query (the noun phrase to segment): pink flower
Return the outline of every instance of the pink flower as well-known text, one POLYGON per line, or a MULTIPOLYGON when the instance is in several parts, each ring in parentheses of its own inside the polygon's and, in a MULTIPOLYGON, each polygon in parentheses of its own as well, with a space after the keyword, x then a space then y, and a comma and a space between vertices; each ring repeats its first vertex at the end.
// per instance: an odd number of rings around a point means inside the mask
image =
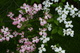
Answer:
POLYGON ((32 42, 35 43, 35 42, 38 43, 39 41, 38 37, 37 36, 33 38, 32 37, 32 42))
POLYGON ((30 31, 32 31, 34 29, 31 27, 27 29, 30 31))
POLYGON ((42 35, 47 36, 46 30, 48 29, 44 28, 42 29, 38 29, 40 30, 39 35, 42 35))
POLYGON ((44 19, 46 19, 51 18, 51 14, 50 16, 47 11, 46 13, 45 11, 45 15, 44 19))
POLYGON ((43 20, 40 16, 39 21, 40 19, 40 25, 43 26, 48 22, 44 19, 43 20))
POLYGON ((25 2, 23 5, 24 6, 19 7, 22 9, 26 9, 25 10, 27 14, 30 9, 30 6, 28 4, 27 6, 25 2))
POLYGON ((8 13, 10 14, 6 15, 11 18, 15 15, 11 12, 8 13))
POLYGON ((19 14, 18 19, 19 22, 22 22, 20 21, 24 22, 25 20, 24 16, 23 18, 21 14, 19 14))
POLYGON ((22 24, 20 22, 17 26, 17 28, 21 28, 22 24))
POLYGON ((15 38, 18 34, 18 32, 14 31, 13 34, 15 38))
POLYGON ((12 24, 14 25, 18 25, 16 24, 20 23, 17 18, 17 17, 14 19, 12 20, 14 20, 12 24))
POLYGON ((27 14, 32 15, 33 15, 37 13, 37 11, 35 11, 35 9, 31 7, 29 13, 27 14))
POLYGON ((40 4, 37 5, 36 3, 32 6, 34 6, 34 10, 37 11, 41 10, 42 9, 42 5, 40 4))
POLYGON ((22 36, 20 37, 24 37, 24 32, 22 31, 23 32, 18 34, 22 36))
POLYGON ((5 40, 8 41, 11 39, 8 37, 6 37, 5 40))

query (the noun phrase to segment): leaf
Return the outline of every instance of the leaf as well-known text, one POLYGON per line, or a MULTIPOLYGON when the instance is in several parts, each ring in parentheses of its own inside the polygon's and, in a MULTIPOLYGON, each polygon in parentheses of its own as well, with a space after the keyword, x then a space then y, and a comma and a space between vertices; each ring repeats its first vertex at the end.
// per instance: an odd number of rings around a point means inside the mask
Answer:
POLYGON ((25 1, 28 2, 28 0, 25 1))
POLYGON ((59 25, 59 22, 55 19, 54 18, 54 23, 57 25, 59 25))
POLYGON ((58 34, 63 36, 63 28, 60 27, 58 31, 58 34))
POLYGON ((52 22, 54 20, 52 19, 48 19, 47 22, 52 22))
POLYGON ((51 33, 52 34, 58 33, 57 32, 57 28, 54 28, 51 33))
POLYGON ((61 0, 61 2, 65 2, 67 0, 61 0))

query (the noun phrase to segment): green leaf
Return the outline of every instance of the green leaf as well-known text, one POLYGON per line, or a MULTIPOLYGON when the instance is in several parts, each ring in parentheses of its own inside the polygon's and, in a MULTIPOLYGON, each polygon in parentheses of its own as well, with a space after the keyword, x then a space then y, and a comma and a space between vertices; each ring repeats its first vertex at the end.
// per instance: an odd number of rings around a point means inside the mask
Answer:
POLYGON ((25 1, 28 2, 28 0, 25 1))
POLYGON ((61 2, 65 2, 67 0, 61 0, 61 2))
POLYGON ((48 19, 47 22, 53 22, 53 19, 48 19))
POLYGON ((59 22, 55 19, 54 18, 54 23, 57 25, 59 25, 59 22))
POLYGON ((63 36, 63 28, 60 27, 58 31, 58 34, 63 36))
POLYGON ((54 28, 51 33, 52 34, 58 33, 57 32, 57 28, 54 28))

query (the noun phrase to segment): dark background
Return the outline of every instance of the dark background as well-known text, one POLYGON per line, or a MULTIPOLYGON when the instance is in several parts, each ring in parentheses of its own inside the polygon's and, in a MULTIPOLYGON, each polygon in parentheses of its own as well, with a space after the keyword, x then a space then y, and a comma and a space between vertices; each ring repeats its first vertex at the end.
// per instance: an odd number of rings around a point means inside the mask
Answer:
MULTIPOLYGON (((53 35, 54 39, 52 39, 52 40, 48 42, 48 47, 45 48, 47 48, 47 52, 45 53, 53 53, 55 52, 50 49, 50 45, 59 44, 65 51, 66 49, 66 53, 80 53, 80 18, 76 17, 73 19, 72 18, 74 27, 73 29, 75 32, 75 34, 73 38, 72 38, 69 36, 67 36, 63 37, 57 34, 55 34, 53 35)), ((0 0, 0 29, 2 25, 3 27, 3 25, 10 28, 10 29, 17 30, 19 29, 15 28, 16 27, 11 24, 12 21, 10 20, 11 19, 6 16, 8 13, 8 12, 12 11, 10 12, 13 12, 16 16, 18 13, 17 7, 18 9, 22 4, 23 6, 23 2, 24 3, 30 4, 32 2, 29 0, 29 2, 26 2, 26 0, 0 0)), ((14 41, 16 39, 11 39, 10 42, 3 41, 5 42, 0 43, 0 53, 6 53, 6 50, 9 49, 12 51, 15 51, 13 52, 18 53, 14 50, 16 50, 16 45, 14 41)), ((68 4, 73 4, 76 8, 80 9, 80 2, 76 0, 66 0, 70 3, 68 4)), ((40 1, 40 4, 42 1, 44 0, 40 1)), ((38 52, 34 52, 32 53, 36 53, 38 52)))

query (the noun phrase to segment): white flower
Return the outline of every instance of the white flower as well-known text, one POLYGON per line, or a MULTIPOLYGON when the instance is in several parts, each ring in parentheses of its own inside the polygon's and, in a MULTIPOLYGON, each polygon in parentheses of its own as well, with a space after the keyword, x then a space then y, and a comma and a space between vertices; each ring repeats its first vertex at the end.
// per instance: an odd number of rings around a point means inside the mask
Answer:
POLYGON ((63 49, 60 47, 58 48, 57 49, 56 47, 55 52, 59 52, 63 49))
POLYGON ((60 6, 58 7, 54 10, 58 12, 58 14, 61 13, 62 9, 60 6))
POLYGON ((48 40, 49 42, 50 38, 49 37, 43 36, 39 39, 43 41, 43 43, 47 43, 48 40))
POLYGON ((54 50, 58 47, 56 45, 52 46, 54 45, 51 45, 52 50, 54 50))
POLYGON ((65 9, 66 9, 70 10, 70 6, 68 2, 67 1, 65 7, 64 5, 65 9))
POLYGON ((65 50, 63 50, 58 53, 65 53, 65 50))
POLYGON ((78 16, 79 18, 80 16, 80 12, 79 10, 77 14, 78 16))
POLYGON ((50 7, 50 6, 52 3, 48 0, 44 1, 42 4, 46 6, 44 7, 50 7))
POLYGON ((50 32, 52 28, 51 29, 52 25, 53 24, 48 24, 47 27, 50 32))
POLYGON ((64 21, 65 26, 66 28, 71 27, 72 29, 73 25, 71 24, 72 22, 72 21, 64 21))
POLYGON ((41 47, 37 48, 39 49, 39 53, 42 53, 44 51, 45 53, 46 49, 44 48, 44 44, 42 44, 41 47))
POLYGON ((60 23, 66 20, 65 16, 64 18, 60 17, 57 18, 57 19, 59 22, 60 23))
POLYGON ((59 2, 59 0, 58 0, 52 0, 50 1, 59 2))
POLYGON ((73 30, 69 28, 70 29, 64 30, 66 29, 63 29, 64 37, 66 35, 70 35, 72 38, 74 35, 74 31, 73 30))
POLYGON ((69 10, 68 12, 65 8, 61 13, 62 17, 65 18, 66 18, 69 12, 69 10))
POLYGON ((63 29, 64 37, 67 33, 67 30, 63 29))
POLYGON ((76 9, 72 4, 70 10, 71 14, 75 14, 75 11, 78 11, 77 7, 76 9))
POLYGON ((52 46, 54 45, 51 45, 52 50, 53 50, 58 53, 65 53, 65 50, 61 50, 63 49, 60 47, 58 48, 56 45, 52 46))
POLYGON ((67 28, 67 33, 68 31, 67 35, 70 35, 72 38, 74 35, 74 31, 73 30, 69 28, 68 30, 67 28))

